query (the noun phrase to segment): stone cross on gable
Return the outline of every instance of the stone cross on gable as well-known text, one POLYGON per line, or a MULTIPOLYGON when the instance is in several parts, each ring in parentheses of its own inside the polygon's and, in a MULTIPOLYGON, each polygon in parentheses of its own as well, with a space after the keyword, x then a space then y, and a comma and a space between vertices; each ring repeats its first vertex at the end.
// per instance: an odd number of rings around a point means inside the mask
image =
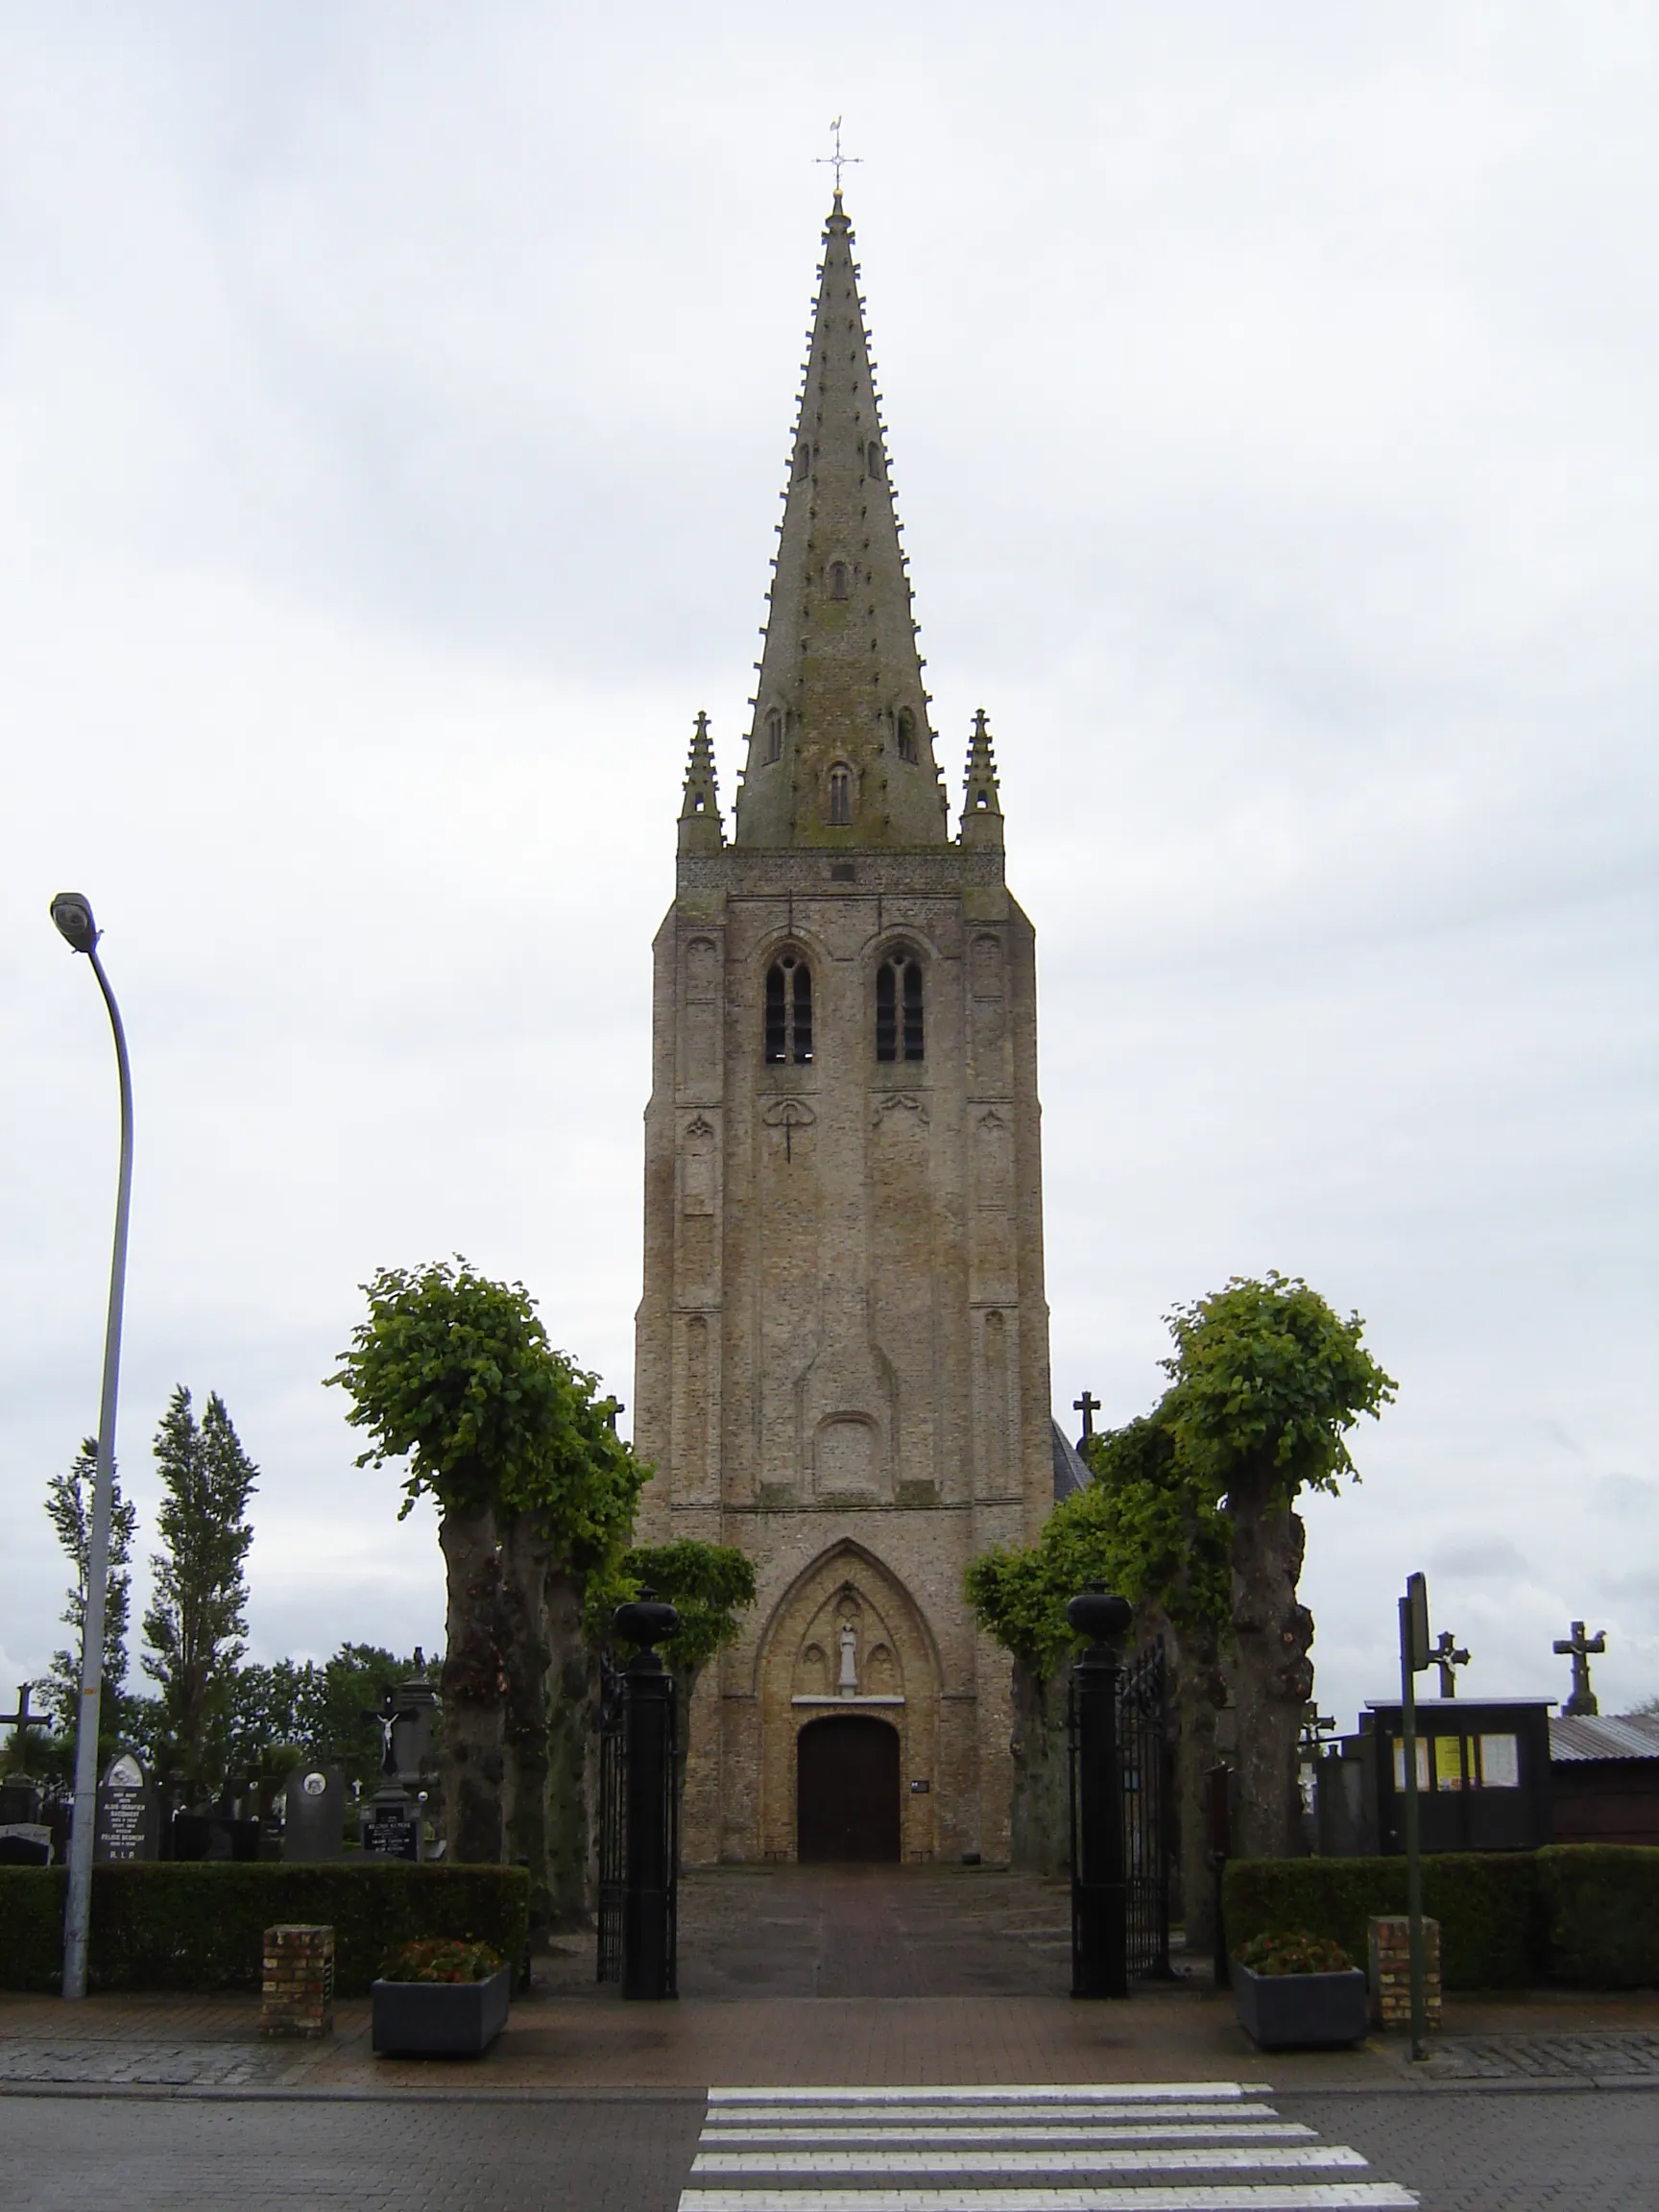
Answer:
POLYGON ((1603 1654, 1606 1649, 1605 1632, 1601 1631, 1591 1637, 1587 1636, 1585 1623, 1580 1620, 1572 1623, 1570 1638, 1553 1642, 1553 1653, 1571 1657, 1573 1665, 1573 1688, 1571 1695, 1562 1705, 1563 1716, 1591 1717, 1599 1714, 1599 1703, 1592 1690, 1589 1664, 1590 1656, 1603 1654))
POLYGON ((1082 1434, 1078 1442, 1078 1451, 1094 1436, 1094 1415, 1102 1408, 1102 1402, 1096 1398, 1086 1387, 1079 1399, 1073 1402, 1073 1407, 1082 1414, 1082 1434))
POLYGON ((1441 1696, 1455 1699, 1456 1693, 1455 1669, 1470 1662, 1471 1655, 1468 1650, 1457 1647, 1452 1631, 1442 1631, 1431 1654, 1431 1662, 1440 1670, 1441 1696))

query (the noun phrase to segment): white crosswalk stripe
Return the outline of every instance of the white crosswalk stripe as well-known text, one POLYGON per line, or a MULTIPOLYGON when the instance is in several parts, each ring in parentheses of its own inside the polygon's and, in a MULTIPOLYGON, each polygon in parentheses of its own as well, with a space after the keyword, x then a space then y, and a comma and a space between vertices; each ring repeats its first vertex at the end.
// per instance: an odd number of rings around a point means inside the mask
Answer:
POLYGON ((1411 2212, 1418 2198, 1393 2182, 1349 2178, 1368 2162, 1350 2146, 1320 2144, 1312 2128, 1279 2119, 1265 2083, 1189 2082, 925 2088, 713 2088, 680 2212, 1320 2212, 1320 2207, 1411 2212))

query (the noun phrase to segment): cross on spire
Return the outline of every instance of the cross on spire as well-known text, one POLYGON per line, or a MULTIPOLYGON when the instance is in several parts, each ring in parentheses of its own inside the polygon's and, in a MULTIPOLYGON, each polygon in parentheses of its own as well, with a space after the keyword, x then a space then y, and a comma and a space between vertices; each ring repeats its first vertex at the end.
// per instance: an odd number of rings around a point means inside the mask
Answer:
POLYGON ((1081 1412, 1083 1432, 1079 1447, 1094 1436, 1094 1414, 1102 1408, 1102 1403, 1086 1388, 1079 1399, 1073 1402, 1073 1408, 1081 1412))
POLYGON ((1431 1662, 1440 1670, 1441 1696, 1450 1699, 1456 1696, 1455 1669, 1470 1662, 1471 1655, 1468 1650, 1457 1647, 1454 1634, 1450 1631, 1442 1631, 1431 1654, 1431 1662))
POLYGON ((1553 1643, 1554 1654, 1571 1657, 1573 1666, 1573 1693, 1562 1706, 1563 1716, 1593 1717, 1599 1713, 1599 1703, 1592 1690, 1589 1664, 1590 1656, 1603 1654, 1606 1649, 1605 1631, 1599 1632, 1593 1637, 1587 1636, 1585 1623, 1581 1620, 1571 1623, 1571 1637, 1553 1643))
POLYGON ((831 165, 834 171, 834 190, 836 197, 840 197, 842 186, 841 175, 844 165, 861 165, 863 157, 845 156, 842 151, 841 140, 842 119, 838 114, 831 122, 830 127, 832 134, 833 150, 831 156, 815 157, 815 165, 831 165))

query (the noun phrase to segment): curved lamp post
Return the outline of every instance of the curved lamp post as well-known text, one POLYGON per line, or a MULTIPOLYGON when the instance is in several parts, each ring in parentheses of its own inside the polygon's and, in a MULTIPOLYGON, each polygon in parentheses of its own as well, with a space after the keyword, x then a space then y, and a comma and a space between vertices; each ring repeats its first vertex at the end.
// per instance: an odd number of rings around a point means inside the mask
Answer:
POLYGON ((79 893, 60 893, 51 902, 52 920, 72 950, 88 957, 110 1017, 117 1061, 121 1113, 120 1161, 113 1250, 108 1310, 91 1525, 88 1536, 74 1791, 61 1987, 65 1999, 82 1999, 86 1993, 91 1876, 95 1837, 97 1776, 114 1440, 132 1156, 132 1083, 126 1041, 117 1003, 97 952, 98 932, 88 901, 79 893))

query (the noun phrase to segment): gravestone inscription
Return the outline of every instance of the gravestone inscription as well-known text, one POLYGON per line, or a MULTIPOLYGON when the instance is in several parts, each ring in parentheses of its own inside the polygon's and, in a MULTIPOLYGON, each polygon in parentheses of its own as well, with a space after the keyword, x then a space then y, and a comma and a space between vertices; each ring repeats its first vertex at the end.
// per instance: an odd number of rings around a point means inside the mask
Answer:
POLYGON ((117 1863, 155 1859, 158 1841, 155 1796, 146 1771, 134 1753, 121 1752, 109 1762, 98 1789, 94 1855, 100 1863, 117 1863))
POLYGON ((360 1814, 360 1847, 366 1856, 418 1862, 421 1856, 422 1818, 420 1807, 400 1789, 393 1786, 376 1792, 360 1814))
POLYGON ((283 1860, 292 1863, 324 1863, 342 1857, 345 1804, 345 1781, 339 1767, 307 1765, 296 1769, 287 1779, 284 1797, 283 1860))

